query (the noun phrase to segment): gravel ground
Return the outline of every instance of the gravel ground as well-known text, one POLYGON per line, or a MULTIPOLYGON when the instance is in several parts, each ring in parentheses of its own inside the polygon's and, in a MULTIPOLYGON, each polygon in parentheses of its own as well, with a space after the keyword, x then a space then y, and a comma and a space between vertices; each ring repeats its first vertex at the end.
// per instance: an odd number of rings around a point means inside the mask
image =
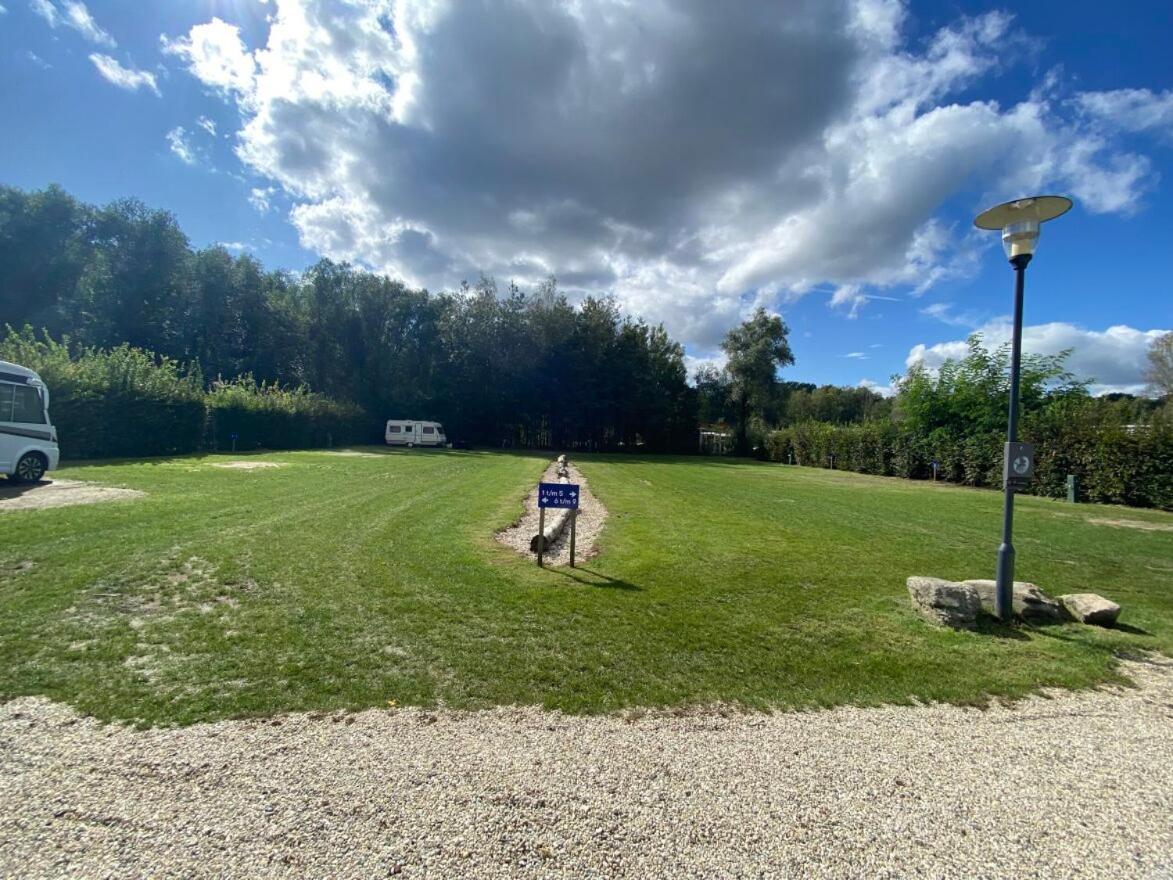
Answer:
POLYGON ((470 713, 375 709, 349 716, 310 714, 143 731, 98 723, 41 698, 22 698, 0 707, 0 875, 28 877, 666 877, 1173 878, 1173 662, 1155 660, 1126 664, 1139 689, 1063 694, 985 710, 935 706, 748 715, 713 712, 572 718, 525 707, 470 713))
MULTIPOLYGON (((571 481, 580 485, 579 509, 576 530, 576 563, 594 556, 594 545, 601 532, 607 516, 607 510, 590 491, 589 485, 582 474, 572 463, 568 463, 571 481)), ((497 540, 531 559, 537 558, 529 549, 530 540, 538 533, 539 513, 537 506, 537 484, 525 499, 525 513, 519 522, 496 535, 497 540)), ((565 530, 546 552, 543 557, 544 564, 551 566, 569 566, 569 524, 565 530)), ((546 482, 558 482, 556 470, 558 463, 552 462, 540 480, 546 482)))
POLYGON ((5 485, 8 481, 0 481, 0 512, 50 508, 145 497, 145 493, 137 490, 105 486, 75 480, 55 479, 31 485, 5 485))

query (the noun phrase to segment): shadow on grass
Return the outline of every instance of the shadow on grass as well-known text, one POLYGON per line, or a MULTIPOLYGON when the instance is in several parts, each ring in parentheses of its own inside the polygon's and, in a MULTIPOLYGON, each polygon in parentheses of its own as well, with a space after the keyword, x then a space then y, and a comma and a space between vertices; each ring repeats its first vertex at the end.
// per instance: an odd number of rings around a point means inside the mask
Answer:
POLYGON ((555 573, 586 586, 605 589, 615 589, 629 591, 642 591, 643 588, 624 580, 611 577, 590 569, 579 566, 573 569, 566 568, 550 569, 555 573), (578 573, 586 573, 596 580, 589 579, 578 576, 578 573))
POLYGON ((1107 629, 1114 631, 1123 632, 1128 634, 1146 637, 1153 637, 1153 633, 1138 627, 1122 623, 1117 623, 1107 629))
POLYGON ((1010 623, 1005 623, 993 617, 982 615, 978 618, 976 630, 978 634, 996 638, 1023 641, 1028 641, 1029 637, 1023 630, 1022 624, 1010 623))

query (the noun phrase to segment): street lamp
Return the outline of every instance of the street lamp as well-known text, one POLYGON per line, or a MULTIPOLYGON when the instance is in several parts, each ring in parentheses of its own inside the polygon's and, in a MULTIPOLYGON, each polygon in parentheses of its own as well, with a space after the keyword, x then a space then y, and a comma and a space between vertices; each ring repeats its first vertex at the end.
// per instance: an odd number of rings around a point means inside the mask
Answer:
POLYGON ((1000 204, 978 215, 974 222, 979 229, 1001 230, 1004 250, 1016 273, 1007 443, 1004 452, 1004 489, 1005 493, 1002 542, 998 552, 995 610, 996 617, 1006 622, 1011 617, 1015 553, 1012 543, 1014 489, 1024 485, 1033 472, 1034 457, 1031 445, 1018 443, 1017 437, 1021 364, 1021 344, 1025 270, 1037 247, 1041 224, 1065 214, 1072 206, 1072 200, 1061 196, 1035 196, 1000 204))

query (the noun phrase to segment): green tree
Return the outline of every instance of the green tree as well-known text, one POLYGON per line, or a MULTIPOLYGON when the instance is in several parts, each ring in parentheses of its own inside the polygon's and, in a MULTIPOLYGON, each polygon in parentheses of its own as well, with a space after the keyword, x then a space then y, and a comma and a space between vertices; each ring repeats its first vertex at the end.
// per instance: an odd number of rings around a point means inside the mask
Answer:
POLYGON ((1149 382, 1153 395, 1165 399, 1173 399, 1173 331, 1157 337, 1152 343, 1147 353, 1147 358, 1149 364, 1145 379, 1149 382))
POLYGON ((794 359, 788 340, 789 329, 780 316, 767 314, 760 306, 750 318, 728 332, 721 345, 727 356, 727 370, 731 380, 731 396, 736 410, 737 446, 739 454, 749 454, 749 427, 751 416, 756 415, 760 417, 773 396, 778 382, 777 375, 779 368, 794 364, 794 359))

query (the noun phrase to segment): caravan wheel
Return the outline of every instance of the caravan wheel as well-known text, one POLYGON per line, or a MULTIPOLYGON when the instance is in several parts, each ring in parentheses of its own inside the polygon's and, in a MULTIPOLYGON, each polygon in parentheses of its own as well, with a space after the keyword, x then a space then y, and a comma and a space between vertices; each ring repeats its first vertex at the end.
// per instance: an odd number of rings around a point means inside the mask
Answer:
POLYGON ((408 449, 409 448, 413 448, 414 447, 414 443, 409 441, 407 444, 408 449))

